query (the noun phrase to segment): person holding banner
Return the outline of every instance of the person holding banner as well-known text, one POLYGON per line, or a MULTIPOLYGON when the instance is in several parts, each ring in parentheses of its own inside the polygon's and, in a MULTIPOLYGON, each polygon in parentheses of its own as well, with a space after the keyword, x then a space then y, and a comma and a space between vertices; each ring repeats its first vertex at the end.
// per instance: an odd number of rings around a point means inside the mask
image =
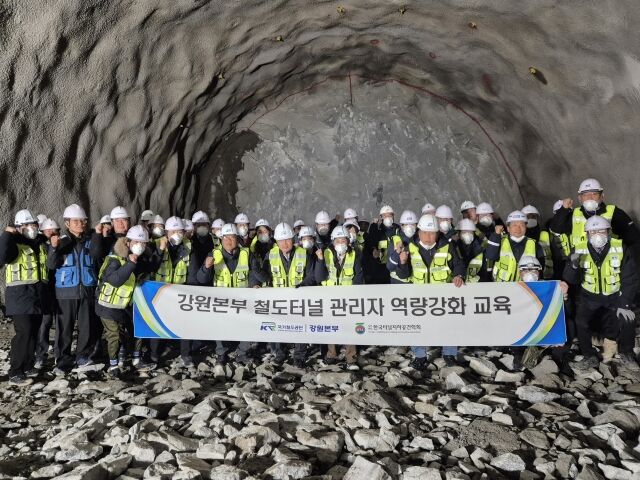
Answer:
MULTIPOLYGON (((414 284, 431 284, 452 283, 457 287, 463 286, 466 267, 460 258, 457 250, 440 230, 437 219, 434 215, 426 214, 421 217, 418 223, 418 238, 409 244, 409 249, 392 250, 391 254, 398 266, 397 274, 400 279, 409 279, 414 284)), ((424 370, 429 363, 430 359, 427 353, 429 347, 423 346, 410 347, 415 357, 411 365, 416 370, 424 370)), ((457 346, 444 346, 442 350, 443 357, 447 365, 454 365, 456 361, 457 346)))
MULTIPOLYGON (((261 268, 257 259, 250 253, 249 248, 239 246, 238 230, 234 224, 226 224, 221 228, 222 244, 221 249, 213 249, 206 258, 204 263, 197 273, 197 279, 200 285, 205 285, 223 288, 258 288, 269 279, 261 268)), ((250 364, 253 360, 250 353, 251 343, 240 341, 236 353, 236 361, 243 364, 250 364)), ((224 365, 228 362, 228 346, 219 340, 216 347, 217 360, 219 364, 224 365)))
MULTIPOLYGON (((347 230, 342 226, 336 226, 331 233, 331 246, 325 249, 323 254, 318 254, 319 259, 324 258, 324 263, 326 267, 326 279, 320 283, 324 286, 336 286, 359 285, 364 283, 364 278, 362 268, 362 257, 360 253, 350 245, 349 234, 347 230)), ((357 345, 346 345, 345 358, 348 370, 358 370, 357 362, 357 345)), ((335 344, 327 345, 325 359, 326 363, 331 364, 337 363, 338 357, 338 352, 335 344)), ((320 269, 319 275, 323 273, 320 269)))
MULTIPOLYGON (((318 285, 327 278, 327 271, 324 262, 323 250, 319 249, 314 254, 309 250, 299 247, 294 247, 293 241, 294 233, 290 226, 286 223, 280 223, 275 227, 274 236, 276 243, 271 249, 265 259, 263 269, 268 276, 272 287, 277 288, 294 288, 318 285)), ((296 343, 294 348, 293 359, 294 365, 299 368, 304 368, 306 360, 307 345, 296 343)), ((275 357, 275 363, 279 365, 283 364, 286 358, 286 352, 281 343, 271 343, 270 348, 275 357)))

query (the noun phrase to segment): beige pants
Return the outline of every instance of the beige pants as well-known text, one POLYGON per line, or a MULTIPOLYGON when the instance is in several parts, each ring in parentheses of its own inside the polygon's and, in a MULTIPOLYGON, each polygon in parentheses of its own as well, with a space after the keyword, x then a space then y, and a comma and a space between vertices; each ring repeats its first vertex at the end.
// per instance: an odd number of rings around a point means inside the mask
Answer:
MULTIPOLYGON (((356 362, 357 353, 357 349, 356 345, 345 345, 345 358, 347 363, 351 364, 356 362)), ((326 358, 337 358, 338 356, 336 345, 330 344, 327 347, 327 351, 326 358)))

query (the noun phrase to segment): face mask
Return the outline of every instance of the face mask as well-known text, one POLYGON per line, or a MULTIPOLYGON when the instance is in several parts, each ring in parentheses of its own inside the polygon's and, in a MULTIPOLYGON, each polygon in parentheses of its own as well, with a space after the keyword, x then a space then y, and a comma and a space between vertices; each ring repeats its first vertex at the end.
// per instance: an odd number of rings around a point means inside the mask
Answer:
POLYGON ((522 281, 527 282, 531 282, 538 281, 539 277, 537 273, 535 272, 528 271, 522 273, 521 276, 522 281))
POLYGON ((28 227, 23 230, 23 235, 27 238, 32 240, 36 238, 38 234, 38 229, 34 227, 28 227))
POLYGON ((265 244, 269 242, 270 238, 269 234, 262 234, 258 235, 258 241, 261 243, 265 244))
POLYGON ((221 238, 220 233, 220 229, 217 229, 213 231, 213 233, 217 238, 221 238))
POLYGON ((205 226, 199 226, 196 231, 198 236, 201 237, 206 237, 209 233, 209 229, 205 226))
POLYGON ((183 235, 179 233, 175 233, 170 236, 169 241, 170 241, 172 245, 176 246, 181 244, 183 240, 183 235))
POLYGON ((248 229, 246 226, 242 226, 237 228, 238 234, 242 237, 246 237, 248 234, 248 229))
POLYGON ((357 234, 353 232, 350 232, 350 243, 354 245, 357 239, 357 234))
POLYGON ((392 227, 393 223, 393 218, 389 217, 385 217, 383 220, 383 225, 388 228, 392 227))
POLYGON ((439 228, 441 231, 446 233, 447 232, 451 229, 451 222, 447 221, 440 221, 439 224, 439 228))
POLYGON ((144 244, 136 243, 131 246, 130 249, 133 254, 138 256, 143 254, 145 250, 146 246, 144 244))
POLYGON ((347 252, 348 246, 343 244, 339 244, 334 246, 335 250, 338 255, 343 255, 347 252))
POLYGON ((590 199, 583 202, 582 205, 586 211, 591 212, 595 212, 598 208, 599 204, 596 200, 590 199))
POLYGON ((514 242, 519 243, 526 237, 524 236, 516 237, 512 235, 510 237, 514 242))
POLYGON ((161 227, 154 227, 152 230, 152 236, 155 238, 159 238, 163 236, 165 232, 165 230, 161 227))
POLYGON ((490 226, 493 222, 493 221, 492 217, 488 216, 483 216, 479 218, 479 223, 484 226, 486 227, 490 226))
POLYGON ((527 227, 529 228, 533 228, 537 227, 538 223, 537 219, 528 219, 527 222, 527 227))
POLYGON ((608 241, 608 236, 606 235, 600 234, 590 235, 589 240, 590 244, 596 249, 600 249, 604 247, 608 241))
POLYGON ((317 230, 318 234, 324 236, 328 234, 329 232, 329 226, 321 226, 317 228, 317 230))
POLYGON ((413 225, 406 225, 402 227, 403 232, 407 238, 412 238, 414 235, 416 231, 416 227, 413 225))
POLYGON ((461 239, 465 245, 469 245, 473 242, 474 238, 474 233, 472 232, 463 232, 459 235, 461 239))
POLYGON ((305 239, 306 240, 302 240, 301 244, 303 248, 308 250, 313 248, 314 244, 314 242, 313 240, 305 239))

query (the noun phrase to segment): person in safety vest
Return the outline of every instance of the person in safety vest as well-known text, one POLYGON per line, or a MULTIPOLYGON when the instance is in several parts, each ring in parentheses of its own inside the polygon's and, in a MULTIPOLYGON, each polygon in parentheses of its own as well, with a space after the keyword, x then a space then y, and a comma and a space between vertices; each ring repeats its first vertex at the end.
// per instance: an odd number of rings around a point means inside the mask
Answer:
MULTIPOLYGON (((408 253, 409 244, 415 241, 417 237, 417 226, 418 220, 417 215, 412 211, 406 210, 402 212, 400 219, 400 224, 401 228, 399 232, 399 237, 401 241, 394 244, 394 249, 398 254, 406 250, 408 253)), ((388 255, 387 268, 390 273, 390 283, 395 284, 410 283, 410 278, 406 278, 400 279, 397 274, 399 258, 397 255, 388 255)))
POLYGON ((74 361, 71 352, 74 328, 77 322, 76 364, 81 367, 93 364, 101 346, 102 326, 94 310, 98 268, 103 257, 103 234, 96 231, 89 235, 86 230, 87 224, 87 216, 83 208, 74 203, 64 210, 63 219, 68 233, 60 237, 56 235, 51 237, 46 267, 55 272, 55 289, 59 312, 56 321, 56 332, 55 349, 56 367, 53 372, 57 375, 63 375, 73 367, 74 361))
POLYGON ((587 239, 585 225, 588 218, 597 215, 607 219, 611 225, 611 237, 621 239, 625 245, 629 246, 637 244, 640 233, 627 213, 615 205, 604 203, 604 197, 603 188, 598 180, 589 177, 581 183, 577 193, 581 206, 573 208, 573 200, 569 198, 563 200, 562 207, 558 209, 550 225, 551 230, 558 234, 567 234, 572 248, 587 239))
MULTIPOLYGON (((360 253, 350 245, 349 232, 342 226, 336 226, 331 233, 332 244, 324 250, 323 256, 326 269, 326 279, 320 283, 324 286, 338 286, 359 285, 364 283, 364 279, 362 269, 362 257, 360 253)), ((357 370, 357 347, 354 345, 345 345, 345 359, 348 369, 357 370)), ((335 344, 328 344, 325 358, 325 362, 329 364, 335 364, 338 360, 338 351, 335 344)))
POLYGON ((526 205, 521 210, 527 217, 527 223, 526 236, 536 241, 542 248, 544 256, 543 271, 542 278, 548 280, 553 278, 554 268, 551 246, 551 237, 549 231, 541 228, 541 218, 538 209, 532 205, 526 205))
POLYGON ((486 247, 489 236, 496 231, 496 227, 500 227, 501 231, 504 229, 504 223, 495 212, 491 204, 486 202, 482 202, 477 205, 476 209, 477 221, 476 225, 477 229, 476 233, 483 243, 483 247, 486 247))
POLYGON ((390 272, 386 267, 389 253, 394 250, 396 244, 401 242, 399 234, 400 230, 400 226, 394 222, 394 211, 392 207, 388 205, 384 205, 379 212, 379 217, 375 222, 370 225, 366 240, 364 256, 364 268, 366 275, 366 283, 385 284, 390 283, 390 272))
POLYGON ((483 245, 481 240, 476 233, 476 225, 471 219, 465 218, 458 223, 457 228, 459 233, 455 244, 460 254, 461 259, 466 266, 465 283, 473 283, 490 281, 490 276, 487 271, 485 254, 483 245))
POLYGON ((30 210, 21 210, 15 215, 14 226, 8 226, 0 237, 0 266, 5 266, 5 275, 6 289, 5 293, 6 315, 12 318, 15 334, 11 341, 9 356, 10 361, 9 374, 10 384, 24 386, 31 384, 39 372, 34 368, 36 343, 39 330, 46 307, 45 303, 48 280, 46 238, 39 234, 37 218, 30 210))
POLYGON ((360 227, 356 220, 348 220, 343 223, 343 226, 348 230, 349 236, 350 245, 355 249, 362 253, 364 249, 364 237, 360 233, 360 227))
MULTIPOLYGON (((149 235, 147 229, 141 225, 137 225, 130 228, 125 237, 120 237, 114 245, 112 253, 105 258, 98 275, 98 290, 95 309, 103 324, 109 359, 108 373, 116 377, 120 375, 124 366, 124 351, 133 344, 133 357, 140 359, 142 340, 133 338, 132 312, 133 308, 133 295, 137 283, 157 270, 160 260, 154 248, 147 248, 149 241, 149 235)), ((145 368, 139 360, 135 365, 140 368, 145 368)))
POLYGON ((343 218, 344 216, 344 221, 343 225, 349 225, 353 224, 357 225, 356 240, 351 244, 357 245, 361 252, 364 251, 366 241, 365 238, 366 234, 366 230, 362 229, 357 212, 354 208, 348 208, 344 210, 343 218))
MULTIPOLYGON (((441 233, 447 240, 451 241, 453 237, 456 233, 456 230, 453 225, 453 213, 450 207, 446 205, 441 205, 436 209, 435 216, 438 222, 438 226, 441 233)), ((464 211, 468 212, 475 211, 475 205, 474 208, 470 207, 464 211)), ((474 203, 467 202, 471 205, 474 203)))
POLYGON ((315 217, 315 222, 316 244, 317 248, 324 250, 331 244, 330 235, 331 232, 336 223, 335 219, 331 219, 329 213, 323 210, 317 213, 315 217))
POLYGON ((234 222, 238 235, 238 241, 240 246, 248 248, 251 244, 250 231, 250 221, 248 217, 245 213, 240 213, 235 216, 234 222))
MULTIPOLYGON (((253 256, 248 248, 239 246, 238 230, 234 224, 225 224, 221 230, 222 240, 222 248, 211 250, 204 263, 198 272, 197 277, 200 284, 223 288, 258 288, 269 279, 261 269, 258 260, 253 256)), ((250 350, 251 342, 240 341, 236 353, 236 361, 243 364, 250 364, 253 360, 250 350)), ((228 347, 223 341, 218 341, 216 346, 217 360, 220 365, 225 365, 228 360, 228 347)))
POLYGON ((116 206, 111 211, 109 217, 111 225, 110 227, 106 226, 101 222, 95 227, 95 231, 98 235, 95 239, 100 240, 100 244, 102 251, 102 257, 98 263, 101 264, 102 259, 111 253, 112 253, 113 247, 118 238, 122 238, 126 237, 126 234, 131 226, 131 217, 127 210, 121 206, 116 206))
POLYGON ((225 223, 224 219, 217 218, 212 222, 211 231, 213 238, 214 248, 220 248, 221 244, 221 239, 220 232, 225 223))
POLYGON ((265 219, 260 219, 255 223, 256 234, 251 242, 250 251, 258 260, 261 266, 274 245, 274 241, 272 237, 272 231, 269 222, 265 219))
MULTIPOLYGON (((276 243, 268 253, 263 264, 263 269, 268 277, 272 288, 294 288, 318 285, 328 276, 324 262, 323 251, 319 249, 314 253, 301 247, 297 247, 293 245, 294 232, 288 224, 280 223, 275 227, 274 238, 276 243)), ((293 362, 296 367, 304 368, 306 360, 306 344, 295 344, 293 355, 293 362)), ((286 359, 286 351, 282 343, 270 343, 271 353, 275 356, 275 363, 281 365, 286 359)))
MULTIPOLYGON (((421 217, 418 223, 418 237, 409 244, 409 248, 398 251, 394 250, 391 254, 398 265, 397 275, 401 279, 409 279, 414 284, 433 284, 452 283, 457 287, 464 286, 465 267, 455 247, 442 232, 434 215, 426 214, 421 217)), ((427 355, 428 346, 412 346, 411 349, 415 357, 411 366, 418 370, 425 370, 431 358, 427 355)), ((443 346, 442 351, 443 359, 448 366, 456 363, 457 346, 443 346)))
POLYGON ((576 312, 576 327, 580 350, 584 357, 579 366, 585 368, 593 368, 598 366, 598 359, 592 343, 592 321, 600 322, 600 334, 604 338, 603 351, 603 361, 610 361, 618 351, 622 366, 635 370, 639 369, 633 350, 635 343, 635 314, 632 308, 635 294, 638 288, 638 278, 634 258, 629 248, 624 245, 622 239, 612 238, 611 224, 607 218, 596 215, 591 217, 585 222, 584 229, 588 236, 577 243, 566 267, 564 275, 566 281, 572 285, 579 285, 579 299, 576 312))
POLYGON ((165 223, 163 218, 159 215, 154 215, 150 220, 147 225, 150 236, 153 240, 155 244, 157 241, 165 236, 165 223))

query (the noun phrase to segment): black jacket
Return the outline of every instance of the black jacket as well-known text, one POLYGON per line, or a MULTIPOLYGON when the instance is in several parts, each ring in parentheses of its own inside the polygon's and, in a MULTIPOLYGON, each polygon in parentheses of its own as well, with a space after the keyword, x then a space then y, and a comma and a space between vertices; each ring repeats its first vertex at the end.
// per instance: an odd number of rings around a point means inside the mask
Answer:
MULTIPOLYGON (((465 268, 465 273, 464 277, 466 278, 466 273, 469 263, 478 255, 484 252, 482 242, 476 234, 472 243, 467 246, 460 238, 455 244, 458 251, 460 258, 464 264, 465 268)), ((487 264, 486 255, 483 255, 481 270, 478 273, 481 282, 491 281, 491 274, 487 269, 487 264)))
POLYGON ((198 272, 203 265, 206 258, 213 251, 214 245, 213 239, 211 235, 207 235, 203 237, 200 237, 195 233, 191 240, 191 250, 190 263, 188 269, 187 285, 206 285, 198 281, 198 272))
MULTIPOLYGON (((452 272, 452 277, 461 276, 464 280, 466 272, 466 268, 464 263, 461 259, 457 250, 444 235, 439 234, 436 244, 433 248, 427 250, 420 244, 419 240, 415 239, 414 243, 418 248, 425 265, 430 266, 437 250, 448 244, 450 245, 449 251, 452 258, 448 263, 449 267, 452 272)), ((401 264, 399 260, 399 254, 394 250, 389 254, 394 256, 394 258, 397 262, 398 266, 396 271, 399 278, 404 279, 411 278, 412 272, 410 257, 405 265, 401 264)))
MULTIPOLYGON (((315 286, 320 285, 322 281, 326 280, 328 273, 324 261, 318 261, 316 255, 309 250, 305 250, 307 256, 303 280, 299 286, 315 286)), ((295 246, 287 259, 281 251, 279 251, 281 260, 286 274, 288 275, 292 259, 293 261, 295 246)), ((271 267, 269 259, 267 254, 264 261, 263 266, 264 273, 272 283, 271 267)))

